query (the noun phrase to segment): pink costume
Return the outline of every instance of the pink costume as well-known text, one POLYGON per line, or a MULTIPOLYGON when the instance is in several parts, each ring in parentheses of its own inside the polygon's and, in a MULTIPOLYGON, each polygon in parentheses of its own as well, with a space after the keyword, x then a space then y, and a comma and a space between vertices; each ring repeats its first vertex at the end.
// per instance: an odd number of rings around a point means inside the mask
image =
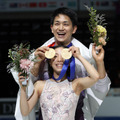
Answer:
POLYGON ((43 89, 42 93, 40 97, 40 103, 42 114, 43 120, 74 120, 75 118, 75 113, 79 97, 79 96, 74 93, 72 86, 72 82, 69 82, 67 79, 63 81, 58 83, 59 82, 50 81, 52 80, 47 80, 43 89))

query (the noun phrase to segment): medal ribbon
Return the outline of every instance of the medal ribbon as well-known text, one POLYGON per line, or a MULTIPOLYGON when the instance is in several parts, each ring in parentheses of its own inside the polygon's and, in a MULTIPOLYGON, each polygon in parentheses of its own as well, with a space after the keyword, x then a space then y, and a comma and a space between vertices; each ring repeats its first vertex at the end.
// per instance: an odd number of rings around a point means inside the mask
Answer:
MULTIPOLYGON (((70 76, 68 76, 66 77, 70 80, 73 80, 75 77, 75 58, 73 56, 69 59, 65 60, 65 61, 62 68, 61 72, 58 78, 54 78, 54 76, 52 76, 53 79, 57 81, 61 79, 62 79, 66 72, 68 68, 70 62, 70 76)), ((68 48, 72 46, 72 43, 71 43, 67 46, 68 48)), ((50 45, 48 46, 50 47, 55 45, 55 43, 54 43, 50 45)))
MULTIPOLYGON (((68 80, 73 80, 75 77, 75 58, 73 56, 69 59, 70 61, 70 76, 71 77, 67 76, 68 80)), ((72 45, 72 43, 71 43, 66 47, 71 47, 72 45)))

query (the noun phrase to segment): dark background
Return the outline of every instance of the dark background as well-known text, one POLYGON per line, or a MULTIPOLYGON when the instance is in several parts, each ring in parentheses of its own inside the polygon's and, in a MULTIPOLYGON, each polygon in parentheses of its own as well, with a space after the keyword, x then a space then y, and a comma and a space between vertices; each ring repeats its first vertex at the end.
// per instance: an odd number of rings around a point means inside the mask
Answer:
MULTIPOLYGON (((25 43, 30 41, 31 49, 36 48, 42 45, 42 44, 53 36, 50 29, 50 20, 49 20, 51 12, 14 12, 10 13, 6 12, 8 13, 0 13, 0 96, 1 98, 16 97, 17 95, 18 90, 18 86, 14 80, 11 74, 8 74, 7 71, 6 67, 8 64, 9 59, 8 58, 8 49, 9 49, 15 44, 20 44, 21 42, 25 43)), ((111 87, 114 88, 120 87, 120 76, 118 76, 120 73, 120 21, 120 15, 115 12, 117 11, 104 11, 100 10, 102 11, 98 11, 98 13, 104 13, 106 14, 107 28, 109 40, 106 46, 104 47, 105 51, 105 66, 108 74, 112 82, 111 87)), ((88 38, 90 38, 90 33, 87 26, 87 22, 89 18, 88 13, 88 12, 75 11, 78 13, 79 17, 79 22, 78 29, 74 37, 81 41, 85 46, 89 47, 89 45, 92 41, 88 38)))

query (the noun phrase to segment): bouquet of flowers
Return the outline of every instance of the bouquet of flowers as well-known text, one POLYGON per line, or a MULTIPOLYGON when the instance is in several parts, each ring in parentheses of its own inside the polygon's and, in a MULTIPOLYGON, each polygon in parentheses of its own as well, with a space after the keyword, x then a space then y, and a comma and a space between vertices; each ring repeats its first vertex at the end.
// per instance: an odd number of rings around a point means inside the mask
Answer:
MULTIPOLYGON (((25 44, 24 46, 22 42, 20 45, 14 45, 12 49, 9 49, 8 53, 8 57, 12 58, 11 59, 10 63, 7 67, 9 73, 11 68, 12 68, 16 71, 18 72, 22 72, 22 75, 25 76, 26 79, 28 75, 31 67, 33 66, 35 59, 34 57, 34 59, 30 59, 30 54, 33 53, 34 50, 31 50, 30 52, 30 45, 25 44)), ((27 85, 27 79, 21 84, 23 85, 27 85)))
POLYGON ((100 15, 95 13, 98 11, 92 8, 94 7, 88 7, 86 4, 85 6, 89 12, 90 19, 89 20, 87 24, 89 29, 92 36, 92 38, 91 38, 96 45, 97 46, 101 45, 105 46, 108 40, 107 36, 107 32, 106 27, 105 25, 108 23, 105 23, 105 21, 104 14, 100 15))

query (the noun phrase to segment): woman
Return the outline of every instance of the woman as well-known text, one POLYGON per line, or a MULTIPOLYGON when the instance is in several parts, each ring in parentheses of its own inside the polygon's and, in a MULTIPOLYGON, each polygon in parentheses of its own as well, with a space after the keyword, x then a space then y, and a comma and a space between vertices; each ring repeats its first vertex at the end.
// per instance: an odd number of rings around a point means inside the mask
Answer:
MULTIPOLYGON (((50 79, 46 81, 41 81, 43 80, 37 81, 34 85, 34 90, 33 94, 29 100, 27 100, 26 93, 26 87, 24 86, 22 86, 22 81, 24 81, 24 77, 19 75, 19 80, 21 87, 20 106, 22 115, 27 116, 29 113, 35 105, 38 99, 40 98, 40 104, 42 112, 43 120, 74 120, 75 118, 75 114, 76 108, 80 93, 85 89, 90 87, 94 84, 96 83, 99 78, 99 75, 95 68, 81 56, 79 48, 73 46, 69 48, 69 51, 71 51, 73 56, 79 60, 84 66, 89 76, 81 78, 74 79, 72 82, 69 81, 67 77, 67 72, 62 78, 62 79, 56 81, 54 78, 58 78, 61 72, 65 60, 66 59, 62 58, 61 51, 65 48, 63 46, 59 46, 55 47, 55 57, 48 61, 53 70, 53 75, 54 77, 50 79)), ((46 47, 45 46, 42 50, 43 54, 47 51, 46 47)), ((44 57, 40 59, 44 60, 46 58, 44 57)))

